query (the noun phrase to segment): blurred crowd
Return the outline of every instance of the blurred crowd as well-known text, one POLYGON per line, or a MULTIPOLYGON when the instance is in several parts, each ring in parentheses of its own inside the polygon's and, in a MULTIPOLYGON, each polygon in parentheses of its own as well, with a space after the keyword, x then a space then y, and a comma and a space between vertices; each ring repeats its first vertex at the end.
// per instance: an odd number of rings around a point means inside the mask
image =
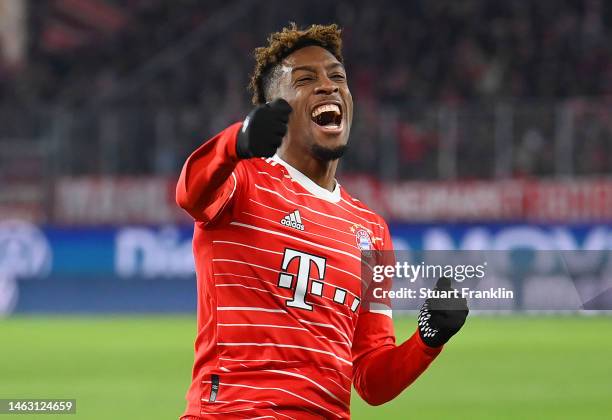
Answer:
MULTIPOLYGON (((265 42, 266 35, 294 20, 299 24, 338 22, 344 29, 344 53, 351 89, 359 110, 356 126, 355 154, 347 160, 348 170, 372 170, 371 153, 381 154, 380 141, 393 137, 402 177, 440 177, 440 112, 425 116, 424 105, 461 110, 465 104, 488 104, 506 100, 514 103, 556 101, 579 97, 609 97, 612 93, 612 3, 598 0, 493 1, 489 0, 337 1, 280 2, 173 0, 115 0, 106 2, 122 13, 111 31, 72 30, 72 42, 57 43, 57 21, 67 22, 60 2, 35 2, 30 8, 30 38, 27 64, 17 71, 0 73, 0 108, 59 106, 78 111, 100 107, 185 110, 177 120, 187 138, 164 167, 171 172, 198 141, 227 124, 242 117, 250 105, 246 87, 253 64, 251 50, 265 42), (381 131, 385 110, 394 109, 397 115, 392 132, 381 131), (224 31, 206 33, 206 25, 228 22, 224 31)), ((478 170, 483 154, 491 154, 493 125, 462 126, 464 119, 478 119, 468 113, 453 126, 452 118, 445 126, 456 137, 465 173, 460 169, 448 173, 469 178, 493 176, 496 168, 478 170)), ((516 176, 531 172, 546 174, 555 164, 529 158, 534 154, 551 154, 549 143, 554 134, 517 138, 514 157, 507 174, 516 176)), ((601 156, 601 150, 611 152, 612 133, 609 124, 595 112, 596 135, 603 139, 592 153, 598 160, 596 173, 612 173, 611 158, 601 156)), ((159 156, 146 161, 130 160, 135 172, 155 171, 159 156)), ((143 135, 133 139, 135 151, 148 139, 143 135)))

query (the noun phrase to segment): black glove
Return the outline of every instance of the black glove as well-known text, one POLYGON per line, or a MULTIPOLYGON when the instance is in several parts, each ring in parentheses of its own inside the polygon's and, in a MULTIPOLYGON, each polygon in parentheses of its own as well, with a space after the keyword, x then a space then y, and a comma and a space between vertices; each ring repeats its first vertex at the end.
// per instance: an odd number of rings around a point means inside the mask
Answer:
MULTIPOLYGON (((425 344, 430 347, 438 347, 444 344, 455 334, 460 330, 464 323, 469 312, 466 299, 461 297, 455 297, 451 295, 451 297, 430 298, 426 300, 421 309, 418 319, 418 329, 420 337, 425 344)), ((455 290, 451 287, 449 278, 440 278, 437 282, 434 290, 449 292, 455 290)))
POLYGON ((283 99, 277 99, 273 101, 257 107, 250 112, 244 121, 241 129, 237 137, 237 143, 236 147, 237 153, 240 158, 262 157, 270 157, 275 153, 287 131, 287 123, 292 109, 288 102, 283 99))

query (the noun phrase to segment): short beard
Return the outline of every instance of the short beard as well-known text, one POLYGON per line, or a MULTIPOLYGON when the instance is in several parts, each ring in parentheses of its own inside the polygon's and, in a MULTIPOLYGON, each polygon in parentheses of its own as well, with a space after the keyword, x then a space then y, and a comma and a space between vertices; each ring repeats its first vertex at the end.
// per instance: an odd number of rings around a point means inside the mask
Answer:
POLYGON ((315 143, 311 146, 311 150, 312 154, 316 160, 323 162, 327 162, 339 159, 341 157, 342 157, 348 148, 348 145, 344 145, 333 148, 327 148, 315 143))

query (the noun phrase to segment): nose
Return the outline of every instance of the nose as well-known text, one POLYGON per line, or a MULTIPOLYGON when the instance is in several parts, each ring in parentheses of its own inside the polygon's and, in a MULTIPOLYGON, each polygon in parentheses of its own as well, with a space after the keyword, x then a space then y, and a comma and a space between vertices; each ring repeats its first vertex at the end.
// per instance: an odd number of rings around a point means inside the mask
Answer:
POLYGON ((337 93, 339 90, 338 86, 328 77, 323 77, 318 85, 315 89, 315 94, 325 94, 329 95, 330 94, 337 93))

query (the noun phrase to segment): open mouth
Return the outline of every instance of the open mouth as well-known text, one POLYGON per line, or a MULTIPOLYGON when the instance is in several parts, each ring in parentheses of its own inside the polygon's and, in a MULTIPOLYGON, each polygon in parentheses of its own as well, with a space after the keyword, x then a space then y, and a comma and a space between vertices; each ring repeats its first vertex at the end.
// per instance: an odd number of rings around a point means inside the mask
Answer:
POLYGON ((340 107, 336 104, 328 104, 330 103, 320 105, 314 108, 311 114, 311 118, 313 122, 319 126, 324 128, 328 130, 337 130, 340 128, 342 121, 342 112, 340 107))

